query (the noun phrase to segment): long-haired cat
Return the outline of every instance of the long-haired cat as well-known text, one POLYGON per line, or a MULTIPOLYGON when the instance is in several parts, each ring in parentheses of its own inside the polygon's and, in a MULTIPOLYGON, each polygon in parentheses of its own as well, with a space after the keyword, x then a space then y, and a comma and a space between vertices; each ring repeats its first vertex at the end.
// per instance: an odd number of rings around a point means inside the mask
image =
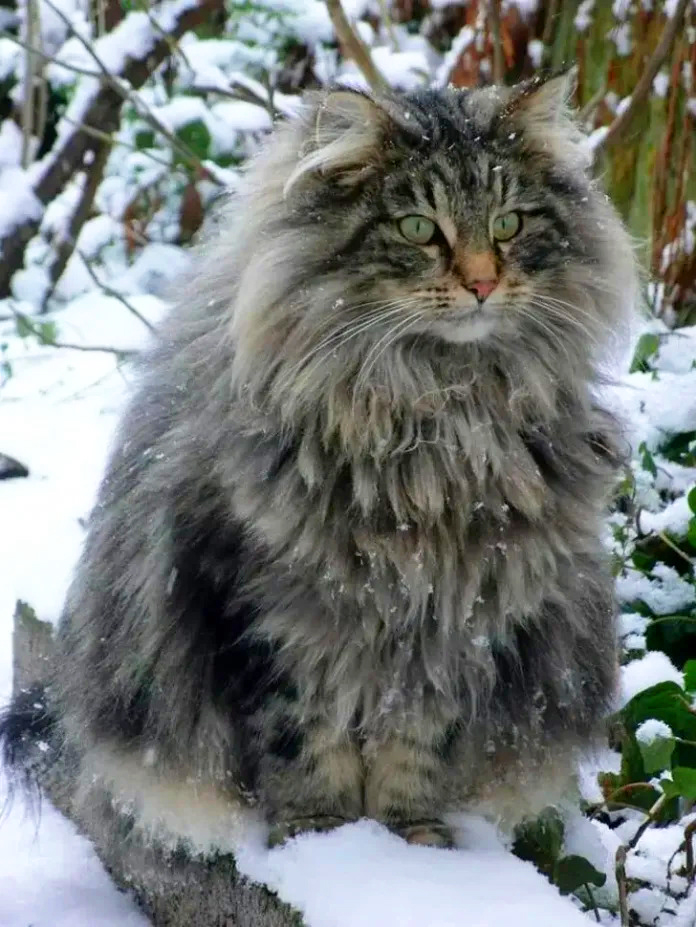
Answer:
MULTIPOLYGON (((475 801, 520 811, 592 736, 613 698, 616 662, 612 585, 600 539, 606 494, 617 466, 616 425, 593 395, 603 352, 635 302, 636 278, 630 242, 607 199, 588 176, 587 149, 566 108, 567 79, 558 77, 505 89, 424 91, 375 99, 348 89, 310 98, 301 116, 284 125, 251 165, 143 366, 140 385, 120 428, 60 627, 58 669, 46 695, 59 745, 80 757, 78 798, 86 809, 96 788, 122 804, 140 827, 206 849, 225 848, 239 802, 255 802, 271 826, 271 841, 370 815, 412 842, 450 844, 445 814, 475 801)), ((5 718, 6 753, 22 764, 21 703, 5 718)))

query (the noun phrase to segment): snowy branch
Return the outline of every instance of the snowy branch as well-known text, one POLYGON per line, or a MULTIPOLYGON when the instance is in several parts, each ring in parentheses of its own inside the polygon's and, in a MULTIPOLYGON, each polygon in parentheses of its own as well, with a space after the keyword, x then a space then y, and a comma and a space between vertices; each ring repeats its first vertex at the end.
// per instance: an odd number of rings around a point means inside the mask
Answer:
MULTIPOLYGON (((116 131, 124 95, 114 85, 122 80, 134 90, 140 88, 171 51, 170 41, 153 31, 147 16, 142 13, 130 13, 114 30, 95 43, 94 50, 102 62, 108 57, 119 64, 110 74, 110 80, 84 78, 79 83, 66 115, 107 133, 116 131), (130 50, 133 44, 138 51, 134 55, 130 50)), ((58 141, 53 151, 36 165, 29 176, 32 180, 30 191, 39 203, 45 206, 59 194, 73 174, 83 166, 86 153, 94 151, 96 142, 89 134, 66 121, 58 126, 58 141)), ((0 240, 0 297, 9 295, 11 277, 22 265, 26 245, 39 228, 41 216, 36 209, 29 215, 19 216, 16 223, 0 240)), ((222 0, 173 0, 158 7, 157 12, 160 25, 171 41, 175 40, 205 21, 221 7, 222 0)))

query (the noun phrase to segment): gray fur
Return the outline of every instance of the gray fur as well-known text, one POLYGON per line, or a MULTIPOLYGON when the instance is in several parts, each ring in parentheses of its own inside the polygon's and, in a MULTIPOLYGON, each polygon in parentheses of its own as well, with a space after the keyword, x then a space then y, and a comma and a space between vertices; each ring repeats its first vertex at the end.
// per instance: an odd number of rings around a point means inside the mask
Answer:
POLYGON ((300 118, 282 127, 247 172, 242 190, 229 204, 143 368, 141 383, 121 426, 60 631, 61 667, 54 689, 67 742, 80 745, 87 784, 99 775, 137 813, 136 766, 161 787, 160 804, 177 784, 215 790, 222 802, 256 801, 271 823, 328 815, 347 820, 366 814, 394 825, 435 818, 476 799, 501 803, 508 787, 518 811, 550 770, 591 738, 612 699, 616 669, 612 584, 599 538, 606 497, 617 465, 617 426, 593 396, 606 346, 626 320, 637 286, 629 240, 606 198, 588 177, 582 140, 566 111, 563 79, 505 90, 427 92, 377 101, 345 90, 310 100, 300 118), (461 277, 470 253, 490 249, 490 219, 500 208, 527 211, 521 233, 496 254, 503 281, 479 312, 461 277), (442 247, 412 245, 401 237, 394 218, 411 213, 432 216, 442 230, 442 247))

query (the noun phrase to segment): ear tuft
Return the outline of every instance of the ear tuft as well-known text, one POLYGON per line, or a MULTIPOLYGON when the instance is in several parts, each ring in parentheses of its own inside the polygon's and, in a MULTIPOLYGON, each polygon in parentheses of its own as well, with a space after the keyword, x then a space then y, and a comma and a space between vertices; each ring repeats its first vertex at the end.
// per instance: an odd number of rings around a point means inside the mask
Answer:
POLYGON ((325 175, 332 175, 342 184, 349 185, 358 181, 374 168, 380 152, 380 145, 388 116, 383 108, 362 92, 349 90, 337 90, 322 96, 309 115, 308 135, 304 155, 286 183, 284 190, 286 195, 299 179, 307 174, 317 172, 325 175))
POLYGON ((532 149, 556 159, 575 169, 586 170, 591 166, 591 158, 584 137, 572 113, 571 102, 577 84, 577 69, 573 67, 563 72, 555 74, 546 79, 539 76, 512 88, 511 96, 504 110, 504 116, 516 122, 521 128, 532 149))
POLYGON ((577 68, 574 66, 562 72, 554 74, 547 78, 535 77, 513 89, 513 93, 506 109, 509 114, 517 113, 533 123, 542 124, 557 124, 569 118, 570 102, 574 94, 577 82, 577 68))

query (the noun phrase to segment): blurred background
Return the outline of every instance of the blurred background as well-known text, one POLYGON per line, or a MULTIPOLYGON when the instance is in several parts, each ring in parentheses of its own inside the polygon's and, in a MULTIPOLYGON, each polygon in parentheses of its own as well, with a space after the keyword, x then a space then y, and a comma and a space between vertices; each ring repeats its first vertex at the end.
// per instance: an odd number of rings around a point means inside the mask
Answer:
POLYGON ((671 327, 696 319, 696 153, 696 7, 690 0, 470 0, 334 0, 206 0, 160 4, 129 0, 0 0, 0 297, 13 295, 26 315, 42 313, 103 282, 126 292, 156 292, 187 262, 181 251, 196 233, 215 198, 235 184, 237 170, 277 120, 292 112, 302 91, 335 82, 409 89, 431 83, 464 87, 521 80, 543 70, 578 64, 577 104, 602 181, 631 229, 653 282, 649 294, 651 309, 671 327))

